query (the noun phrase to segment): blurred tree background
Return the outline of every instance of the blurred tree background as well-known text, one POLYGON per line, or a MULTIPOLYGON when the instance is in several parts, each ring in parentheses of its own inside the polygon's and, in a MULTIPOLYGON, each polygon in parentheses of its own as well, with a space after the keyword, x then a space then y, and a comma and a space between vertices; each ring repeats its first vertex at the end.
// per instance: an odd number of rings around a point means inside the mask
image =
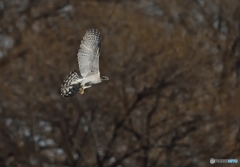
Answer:
MULTIPOLYGON (((238 101, 240 94, 240 0, 234 0, 94 0, 0 0, 0 130, 0 167, 110 167, 201 167, 212 166, 209 162, 210 158, 240 158, 240 105, 238 101), (73 69, 78 69, 76 55, 82 38, 87 28, 98 27, 103 33, 102 49, 100 60, 100 69, 102 74, 108 76, 110 80, 86 90, 84 95, 77 95, 71 98, 64 98, 60 96, 60 87, 66 75, 73 69)), ((228 163, 220 166, 229 166, 228 163)))

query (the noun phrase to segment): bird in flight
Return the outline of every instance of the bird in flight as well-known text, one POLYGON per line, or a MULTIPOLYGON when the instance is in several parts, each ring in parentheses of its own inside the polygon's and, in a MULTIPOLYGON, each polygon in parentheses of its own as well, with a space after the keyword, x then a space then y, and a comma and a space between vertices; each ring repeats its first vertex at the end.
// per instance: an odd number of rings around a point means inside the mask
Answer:
POLYGON ((77 55, 78 63, 80 71, 80 74, 75 70, 71 72, 70 73, 66 78, 63 85, 61 85, 61 95, 64 97, 71 97, 75 95, 77 93, 83 94, 84 93, 84 89, 89 88, 94 84, 96 84, 100 83, 105 80, 109 80, 109 78, 105 76, 100 75, 99 66, 100 46, 102 37, 99 30, 97 29, 88 29, 85 34, 82 41, 81 40, 80 48, 77 55))

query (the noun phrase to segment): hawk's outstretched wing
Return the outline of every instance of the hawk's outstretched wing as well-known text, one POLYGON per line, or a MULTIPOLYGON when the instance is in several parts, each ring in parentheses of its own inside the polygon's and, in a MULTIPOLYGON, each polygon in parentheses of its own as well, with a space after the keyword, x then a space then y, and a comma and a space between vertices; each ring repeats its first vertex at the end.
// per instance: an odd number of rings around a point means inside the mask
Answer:
POLYGON ((86 77, 87 75, 91 73, 95 73, 99 72, 99 62, 100 48, 101 38, 102 38, 99 30, 95 29, 91 29, 87 30, 81 42, 80 48, 77 55, 80 72, 82 77, 86 77))
POLYGON ((80 84, 82 80, 82 79, 76 71, 75 70, 73 71, 68 75, 64 81, 64 83, 65 84, 61 85, 61 95, 64 97, 68 97, 73 96, 78 92, 81 85, 80 84))

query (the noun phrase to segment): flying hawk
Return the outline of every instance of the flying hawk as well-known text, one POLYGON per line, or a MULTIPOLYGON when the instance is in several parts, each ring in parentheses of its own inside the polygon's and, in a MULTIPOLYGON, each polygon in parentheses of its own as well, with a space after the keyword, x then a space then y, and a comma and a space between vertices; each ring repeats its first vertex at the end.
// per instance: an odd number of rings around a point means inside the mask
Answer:
POLYGON ((105 80, 109 80, 109 78, 105 76, 100 75, 99 66, 100 47, 101 41, 102 38, 99 30, 97 29, 91 29, 87 30, 80 45, 80 48, 77 55, 79 68, 80 70, 80 74, 76 71, 75 70, 71 72, 70 73, 66 78, 63 85, 61 85, 61 95, 64 97, 69 97, 74 96, 78 91, 81 95, 82 94, 84 93, 84 89, 89 88, 94 84, 96 84, 100 83, 105 80))

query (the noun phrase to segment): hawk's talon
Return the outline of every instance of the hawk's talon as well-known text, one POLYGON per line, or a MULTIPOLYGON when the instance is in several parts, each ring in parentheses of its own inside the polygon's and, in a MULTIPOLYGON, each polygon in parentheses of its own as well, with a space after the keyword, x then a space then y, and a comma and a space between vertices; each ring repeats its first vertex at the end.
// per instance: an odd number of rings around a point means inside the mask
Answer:
POLYGON ((84 94, 84 89, 81 87, 79 90, 80 95, 81 94, 84 94))

